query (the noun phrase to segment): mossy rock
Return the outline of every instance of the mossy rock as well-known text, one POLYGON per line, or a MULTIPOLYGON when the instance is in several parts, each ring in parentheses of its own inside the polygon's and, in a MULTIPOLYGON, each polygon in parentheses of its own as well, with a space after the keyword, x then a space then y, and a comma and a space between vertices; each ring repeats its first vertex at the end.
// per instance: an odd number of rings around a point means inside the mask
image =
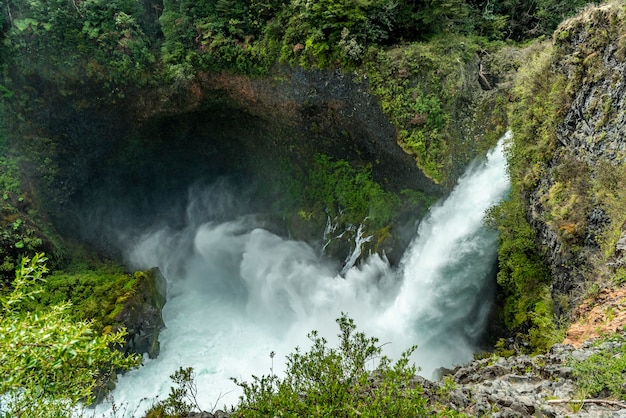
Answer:
POLYGON ((120 308, 114 310, 114 321, 116 325, 112 327, 113 331, 121 327, 125 327, 128 333, 126 337, 127 344, 123 351, 141 354, 148 353, 150 358, 156 358, 160 351, 160 345, 158 339, 160 331, 165 325, 163 320, 161 311, 166 301, 166 280, 158 268, 154 268, 149 270, 136 272, 133 277, 134 281, 129 292, 120 302, 120 308))

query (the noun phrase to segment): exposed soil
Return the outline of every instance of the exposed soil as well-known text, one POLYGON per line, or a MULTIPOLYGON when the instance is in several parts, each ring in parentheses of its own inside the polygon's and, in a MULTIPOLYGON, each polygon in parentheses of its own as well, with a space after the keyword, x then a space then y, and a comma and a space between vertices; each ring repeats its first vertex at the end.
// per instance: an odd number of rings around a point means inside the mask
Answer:
POLYGON ((612 333, 623 330, 626 325, 626 288, 622 287, 615 289, 605 289, 601 291, 594 297, 584 301, 577 309, 574 315, 575 321, 570 327, 567 332, 564 344, 570 344, 577 348, 581 346, 585 340, 598 337, 608 333, 612 333))

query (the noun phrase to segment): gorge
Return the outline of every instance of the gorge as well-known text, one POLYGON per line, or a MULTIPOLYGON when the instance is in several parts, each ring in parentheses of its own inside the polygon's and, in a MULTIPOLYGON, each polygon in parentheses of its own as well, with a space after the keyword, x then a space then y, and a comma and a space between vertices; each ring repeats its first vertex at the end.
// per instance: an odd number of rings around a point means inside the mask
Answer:
MULTIPOLYGON (((523 14, 512 2, 448 0, 435 2, 259 1, 54 2, 2 0, 0 26, 0 189, 1 194, 0 279, 3 297, 10 294, 21 259, 44 251, 51 271, 38 296, 14 317, 41 312, 71 298, 70 321, 89 320, 97 334, 106 336, 125 325, 131 332, 123 352, 149 350, 151 358, 119 379, 113 396, 132 410, 144 398, 167 395, 170 375, 179 367, 194 366, 207 410, 217 401, 237 403, 229 380, 281 369, 286 353, 307 343, 306 333, 315 329, 328 338, 340 313, 347 312, 366 333, 378 336, 392 358, 414 342, 420 346, 413 358, 428 378, 439 367, 465 362, 484 348, 502 355, 545 353, 564 339, 572 322, 580 329, 620 332, 623 304, 618 297, 625 283, 624 104, 626 9, 620 1, 582 8, 583 2, 529 2, 523 14), (163 306, 158 283, 150 281, 152 267, 158 267, 167 281, 167 303, 163 306), (503 153, 502 144, 482 158, 509 126, 512 134, 503 153), (159 328, 161 307, 166 326, 159 338, 140 334, 159 328), (139 305, 150 311, 150 318, 135 315, 139 305)), ((21 358, 22 345, 11 339, 0 366, 21 358)), ((590 397, 625 395, 607 383, 584 394, 590 397)), ((549 361, 562 362, 575 351, 557 347, 549 361)), ((513 383, 520 359, 503 365, 513 383)), ((457 371, 457 385, 479 383, 457 371)), ((571 379, 570 371, 559 369, 553 376, 571 379)))
POLYGON ((239 203, 233 191, 214 186, 190 196, 190 205, 194 206, 183 230, 159 229, 144 235, 129 256, 131 264, 141 269, 157 265, 169 279, 168 301, 163 310, 166 328, 161 334, 161 353, 157 359, 147 360, 142 368, 129 372, 119 380, 112 396, 117 405, 127 405, 129 411, 135 411, 138 399, 166 398, 171 384, 169 377, 179 367, 194 367, 204 410, 211 410, 212 404, 236 405, 240 393, 229 378, 246 379, 250 375, 269 373, 271 367, 280 375, 284 357, 294 346, 307 347, 306 333, 314 329, 331 338, 335 318, 345 311, 371 335, 376 335, 387 345, 385 350, 393 359, 413 344, 420 345, 413 359, 428 378, 437 367, 449 367, 469 361, 484 341, 487 321, 492 308, 496 234, 484 227, 483 220, 487 210, 506 196, 509 186, 503 150, 504 137, 485 161, 474 161, 446 201, 436 205, 420 224, 415 238, 397 269, 375 253, 340 276, 336 266, 325 261, 308 245, 279 237, 259 227, 253 216, 223 221, 206 220, 208 213, 221 218, 234 211, 230 206, 239 203), (275 363, 270 362, 270 352, 276 353, 275 363))

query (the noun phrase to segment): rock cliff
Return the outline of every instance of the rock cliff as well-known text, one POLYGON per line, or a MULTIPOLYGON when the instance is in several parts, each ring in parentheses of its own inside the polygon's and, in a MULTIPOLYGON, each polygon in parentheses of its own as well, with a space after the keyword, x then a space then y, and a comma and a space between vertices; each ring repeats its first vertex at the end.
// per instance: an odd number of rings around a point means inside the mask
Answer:
POLYGON ((437 381, 420 380, 432 404, 439 403, 473 416, 508 417, 620 417, 626 417, 626 403, 602 396, 603 387, 596 393, 584 393, 579 386, 580 374, 577 370, 577 365, 606 350, 621 350, 623 339, 618 342, 606 342, 599 344, 588 341, 577 349, 570 345, 554 345, 548 354, 531 357, 524 355, 505 358, 496 356, 484 359, 444 372, 444 379, 437 381), (441 390, 447 386, 451 391, 441 390))
POLYGON ((610 3, 597 7, 589 7, 577 16, 562 23, 554 33, 552 41, 536 48, 542 49, 524 70, 533 76, 518 84, 542 99, 534 101, 527 93, 513 112, 523 111, 524 117, 518 124, 513 173, 527 200, 529 221, 535 231, 552 273, 551 293, 557 315, 567 318, 584 297, 603 287, 610 287, 623 283, 622 252, 618 243, 623 242, 626 201, 622 185, 626 179, 626 139, 624 135, 626 127, 626 13, 622 3, 610 3))

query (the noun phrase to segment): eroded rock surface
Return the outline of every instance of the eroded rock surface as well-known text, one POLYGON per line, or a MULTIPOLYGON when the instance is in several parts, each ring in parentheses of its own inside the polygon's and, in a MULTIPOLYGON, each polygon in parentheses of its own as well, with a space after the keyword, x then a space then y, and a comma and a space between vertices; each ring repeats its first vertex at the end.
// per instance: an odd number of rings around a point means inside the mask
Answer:
MULTIPOLYGON (((568 344, 554 345, 548 354, 531 357, 526 355, 514 356, 509 358, 493 357, 475 361, 467 365, 443 371, 443 378, 435 382, 420 378, 416 380, 425 387, 425 392, 433 406, 437 403, 473 416, 506 417, 592 417, 597 418, 626 417, 626 403, 610 398, 581 398, 570 364, 570 360, 582 361, 606 348, 602 345, 596 346, 590 340, 577 349, 568 344), (447 392, 443 390, 446 386, 455 388, 447 392)), ((611 341, 603 344, 616 344, 611 341)))

